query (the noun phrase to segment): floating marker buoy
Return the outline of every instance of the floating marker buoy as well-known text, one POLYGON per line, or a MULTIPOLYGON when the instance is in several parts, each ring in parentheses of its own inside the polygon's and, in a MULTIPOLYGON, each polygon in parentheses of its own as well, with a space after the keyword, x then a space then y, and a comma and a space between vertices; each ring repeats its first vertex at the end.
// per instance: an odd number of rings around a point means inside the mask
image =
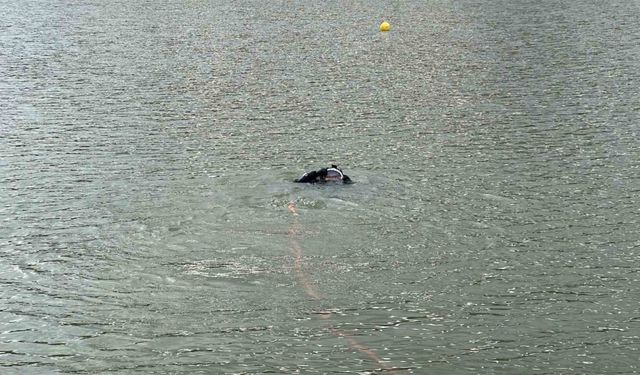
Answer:
POLYGON ((380 24, 380 30, 381 32, 385 32, 390 31, 391 27, 391 25, 387 22, 385 21, 380 24))

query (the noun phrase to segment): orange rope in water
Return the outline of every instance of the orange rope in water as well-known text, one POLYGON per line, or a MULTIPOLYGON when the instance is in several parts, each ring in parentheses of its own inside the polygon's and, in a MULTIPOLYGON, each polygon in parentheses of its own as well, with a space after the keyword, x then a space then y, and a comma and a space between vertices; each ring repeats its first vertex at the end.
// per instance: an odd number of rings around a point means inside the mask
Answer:
MULTIPOLYGON (((320 301, 321 297, 315 289, 307 276, 304 272, 303 265, 303 258, 302 249, 296 237, 301 233, 296 205, 293 201, 288 203, 287 207, 293 217, 293 221, 289 236, 293 255, 294 255, 294 268, 297 281, 305 291, 310 298, 316 301, 320 301)), ((330 332, 337 337, 344 338, 349 344, 351 348, 367 356, 383 370, 390 374, 397 375, 393 367, 388 366, 382 358, 380 358, 376 352, 359 342, 356 338, 341 330, 330 327, 330 332)), ((327 320, 331 319, 331 312, 325 311, 320 315, 323 319, 327 320)))

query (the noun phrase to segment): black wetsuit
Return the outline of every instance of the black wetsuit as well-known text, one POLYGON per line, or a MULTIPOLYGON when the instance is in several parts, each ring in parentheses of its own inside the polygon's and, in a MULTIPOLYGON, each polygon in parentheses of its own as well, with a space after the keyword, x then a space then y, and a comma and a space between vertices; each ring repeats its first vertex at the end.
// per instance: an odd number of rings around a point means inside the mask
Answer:
MULTIPOLYGON (((342 172, 336 165, 332 165, 331 168, 323 168, 317 171, 306 172, 303 176, 298 179, 294 180, 294 182, 299 183, 319 183, 334 182, 326 179, 329 169, 337 169, 342 172)), ((339 181, 334 181, 340 183, 349 184, 353 181, 346 175, 342 173, 342 179, 339 181)))

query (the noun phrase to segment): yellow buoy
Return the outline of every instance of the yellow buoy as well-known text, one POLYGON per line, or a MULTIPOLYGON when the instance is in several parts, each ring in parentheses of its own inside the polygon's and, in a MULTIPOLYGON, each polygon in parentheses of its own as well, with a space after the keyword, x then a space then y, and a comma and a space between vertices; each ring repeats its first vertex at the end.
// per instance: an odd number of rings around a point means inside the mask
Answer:
POLYGON ((381 32, 385 32, 390 31, 391 27, 391 25, 387 22, 385 21, 380 24, 380 30, 381 32))

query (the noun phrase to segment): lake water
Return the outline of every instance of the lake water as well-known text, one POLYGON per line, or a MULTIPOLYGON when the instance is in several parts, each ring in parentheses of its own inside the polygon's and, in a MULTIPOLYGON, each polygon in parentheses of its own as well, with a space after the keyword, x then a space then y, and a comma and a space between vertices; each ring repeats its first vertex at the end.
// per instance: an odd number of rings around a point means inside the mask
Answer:
POLYGON ((635 1, 397 1, 119 1, 27 0, 0 2, 3 14, 0 24, 0 370, 1 374, 630 374, 640 372, 640 5, 635 1), (303 186, 290 182, 303 172, 337 162, 356 183, 348 186, 303 186), (394 27, 386 34, 377 29, 384 19, 394 27))

